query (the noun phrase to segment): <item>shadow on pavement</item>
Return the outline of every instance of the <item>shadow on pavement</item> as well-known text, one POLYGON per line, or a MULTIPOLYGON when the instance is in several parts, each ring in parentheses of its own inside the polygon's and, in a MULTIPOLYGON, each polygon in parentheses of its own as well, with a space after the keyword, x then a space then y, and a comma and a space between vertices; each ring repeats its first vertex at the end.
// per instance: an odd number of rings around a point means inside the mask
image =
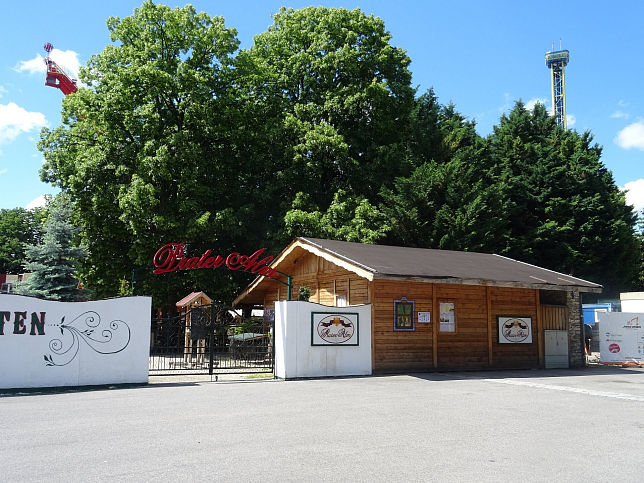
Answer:
POLYGON ((576 369, 507 369, 475 371, 442 372, 412 373, 406 374, 410 376, 430 381, 437 381, 475 379, 497 379, 520 378, 552 378, 605 375, 620 375, 641 374, 644 378, 644 368, 638 367, 629 367, 594 365, 588 367, 576 369))

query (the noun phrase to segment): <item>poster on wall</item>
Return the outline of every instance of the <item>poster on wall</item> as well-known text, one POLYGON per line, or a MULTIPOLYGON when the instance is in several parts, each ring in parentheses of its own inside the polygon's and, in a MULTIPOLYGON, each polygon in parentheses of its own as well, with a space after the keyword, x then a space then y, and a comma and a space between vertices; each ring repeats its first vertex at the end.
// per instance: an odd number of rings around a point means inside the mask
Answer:
POLYGON ((326 312, 311 312, 311 346, 317 346, 326 345, 359 346, 359 313, 346 313, 338 314, 326 312))
POLYGON ((513 316, 497 316, 498 323, 499 343, 512 344, 527 344, 532 343, 532 322, 531 317, 513 316))
POLYGON ((448 302, 442 302, 439 304, 440 314, 440 332, 456 332, 455 311, 455 307, 454 303, 448 302))
POLYGON ((611 312, 599 313, 600 333, 600 362, 606 364, 644 364, 644 314, 639 313, 611 312))
POLYGON ((418 322, 421 323, 431 323, 431 312, 418 312, 418 322))

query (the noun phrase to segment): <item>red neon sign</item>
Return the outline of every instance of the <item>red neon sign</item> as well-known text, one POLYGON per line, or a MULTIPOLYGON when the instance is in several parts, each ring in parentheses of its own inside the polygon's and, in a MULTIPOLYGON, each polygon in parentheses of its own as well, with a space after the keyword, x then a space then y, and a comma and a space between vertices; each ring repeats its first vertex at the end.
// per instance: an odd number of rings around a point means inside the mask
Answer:
POLYGON ((184 256, 184 243, 169 243, 160 248, 156 253, 153 260, 155 268, 153 274, 160 274, 172 272, 178 270, 185 270, 205 268, 217 268, 224 265, 231 270, 243 270, 254 274, 271 278, 278 278, 279 274, 276 270, 268 266, 274 259, 273 255, 259 259, 266 249, 262 248, 256 251, 251 256, 243 255, 237 252, 231 253, 225 258, 220 255, 212 255, 211 250, 207 250, 199 257, 192 257, 188 258, 184 256))

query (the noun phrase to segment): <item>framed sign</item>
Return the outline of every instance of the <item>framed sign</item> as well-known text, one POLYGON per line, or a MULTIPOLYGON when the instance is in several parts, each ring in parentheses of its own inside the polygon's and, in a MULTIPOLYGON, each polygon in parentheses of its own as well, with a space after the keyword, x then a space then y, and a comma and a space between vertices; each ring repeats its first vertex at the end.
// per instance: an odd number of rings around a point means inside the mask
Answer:
POLYGON ((407 300, 404 296, 399 300, 394 300, 394 331, 415 331, 414 314, 415 302, 407 300))
POLYGON ((311 346, 317 346, 330 345, 355 346, 359 346, 359 313, 354 313, 311 312, 311 346))
POLYGON ((418 323, 431 323, 431 312, 418 312, 418 323))
POLYGON ((532 343, 532 322, 531 317, 515 316, 497 316, 499 335, 499 343, 512 344, 527 344, 532 343))

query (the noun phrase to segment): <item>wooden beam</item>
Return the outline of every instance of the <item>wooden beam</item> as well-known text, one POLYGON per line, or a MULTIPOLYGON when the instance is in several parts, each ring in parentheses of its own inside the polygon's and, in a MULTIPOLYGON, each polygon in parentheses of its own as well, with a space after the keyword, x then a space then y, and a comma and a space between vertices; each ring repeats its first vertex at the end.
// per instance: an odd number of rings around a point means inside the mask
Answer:
POLYGON ((536 313, 535 328, 537 336, 538 363, 540 368, 545 368, 544 359, 544 355, 545 333, 542 326, 542 319, 540 297, 540 292, 537 288, 535 291, 535 299, 536 313))
POLYGON ((439 312, 437 296, 437 288, 436 284, 432 284, 432 340, 433 365, 434 369, 438 369, 438 329, 440 316, 439 312))
POLYGON ((375 309, 373 287, 374 282, 370 281, 367 281, 367 303, 371 304, 371 352, 372 374, 375 370, 375 320, 375 309))
POLYGON ((486 302, 487 320, 488 342, 488 366, 493 366, 493 339, 492 335, 494 331, 494 323, 492 311, 491 296, 491 287, 487 286, 486 289, 486 302))
POLYGON ((337 289, 336 280, 334 277, 333 284, 333 305, 336 306, 337 306, 337 289))
MULTIPOLYGON (((453 277, 451 278, 439 278, 412 276, 397 275, 375 274, 373 279, 404 281, 438 284, 491 286, 509 288, 540 289, 558 291, 569 291, 571 287, 562 285, 541 283, 511 282, 495 281, 481 279, 466 279, 453 277)), ((603 288, 583 287, 575 287, 579 292, 598 293, 602 292, 603 288)))

